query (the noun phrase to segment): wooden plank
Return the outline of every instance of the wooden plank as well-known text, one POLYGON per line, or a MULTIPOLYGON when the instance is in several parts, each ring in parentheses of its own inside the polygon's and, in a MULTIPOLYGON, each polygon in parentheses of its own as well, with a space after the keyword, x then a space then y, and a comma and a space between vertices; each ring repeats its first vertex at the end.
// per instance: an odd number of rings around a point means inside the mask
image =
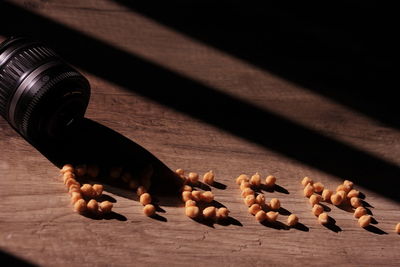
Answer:
MULTIPOLYGON (((225 225, 206 225, 186 218, 182 207, 161 201, 160 205, 167 212, 159 214, 167 221, 154 220, 143 216, 141 205, 124 193, 110 187, 107 194, 116 199, 115 212, 121 215, 109 220, 96 220, 73 213, 56 167, 47 159, 14 132, 4 119, 0 119, 0 195, 2 199, 0 218, 0 250, 33 263, 46 266, 79 264, 88 265, 186 265, 189 261, 196 265, 214 264, 231 265, 311 265, 332 264, 362 266, 373 265, 395 266, 400 262, 399 249, 399 235, 394 234, 394 226, 399 220, 399 203, 373 191, 358 187, 363 192, 378 223, 374 233, 360 228, 350 212, 328 205, 332 210, 330 214, 342 231, 335 232, 318 224, 302 191, 299 181, 305 174, 313 177, 333 189, 340 181, 337 177, 197 119, 87 72, 93 91, 87 117, 122 134, 145 148, 172 169, 181 168, 202 173, 212 168, 218 181, 226 185, 226 189, 212 188, 217 200, 231 210, 231 216, 240 223, 225 225), (248 213, 233 178, 242 173, 252 174, 257 171, 263 175, 272 174, 278 176, 278 184, 290 193, 266 192, 266 198, 279 197, 285 209, 298 215, 309 231, 277 229, 259 224, 248 213)), ((256 105, 261 108, 270 110, 307 127, 399 165, 399 132, 338 104, 321 97, 248 64, 182 35, 109 1, 32 1, 11 1, 26 9, 50 18, 185 76, 256 105)), ((285 223, 287 215, 280 215, 279 221, 285 223)), ((254 131, 266 126, 254 124, 254 131)), ((98 147, 107 147, 108 139, 98 147)))

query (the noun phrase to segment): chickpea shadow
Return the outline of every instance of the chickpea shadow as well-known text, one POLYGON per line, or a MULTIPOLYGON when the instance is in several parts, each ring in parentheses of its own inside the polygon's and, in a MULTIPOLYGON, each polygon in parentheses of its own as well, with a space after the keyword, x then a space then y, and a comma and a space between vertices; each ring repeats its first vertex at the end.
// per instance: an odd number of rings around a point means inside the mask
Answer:
POLYGON ((297 224, 291 227, 291 228, 301 231, 305 232, 309 232, 309 227, 308 227, 305 225, 301 223, 297 223, 297 224))
POLYGON ((167 218, 158 214, 153 214, 155 215, 150 216, 150 218, 155 220, 163 222, 167 222, 168 221, 167 218))
POLYGON ((287 216, 292 214, 290 211, 282 207, 281 206, 278 210, 278 212, 279 214, 287 216))
POLYGON ((364 227, 365 230, 375 234, 381 235, 385 235, 388 234, 388 233, 377 227, 373 225, 369 225, 366 227, 364 227))
POLYGON ((329 216, 328 222, 327 224, 323 224, 324 227, 336 233, 338 233, 342 231, 342 229, 336 224, 336 220, 333 218, 329 216))
POLYGON ((279 221, 271 222, 270 222, 266 220, 262 222, 260 222, 260 224, 266 226, 264 227, 272 228, 278 230, 289 230, 290 228, 290 227, 283 223, 279 221))
POLYGON ((215 180, 211 186, 217 189, 224 190, 227 188, 227 185, 224 184, 216 181, 215 180))
POLYGON ((121 214, 111 211, 110 213, 104 214, 95 214, 86 212, 81 215, 85 217, 94 220, 114 220, 123 221, 127 221, 127 218, 121 214))
POLYGON ((331 210, 331 208, 325 204, 324 204, 320 202, 319 205, 321 205, 323 208, 325 212, 330 212, 331 210))
POLYGON ((271 193, 276 192, 277 192, 285 194, 290 194, 288 190, 281 186, 276 184, 273 186, 267 186, 264 184, 263 183, 260 187, 260 190, 271 193))
POLYGON ((365 200, 364 198, 362 201, 362 205, 367 208, 374 208, 374 206, 373 206, 366 201, 365 200))

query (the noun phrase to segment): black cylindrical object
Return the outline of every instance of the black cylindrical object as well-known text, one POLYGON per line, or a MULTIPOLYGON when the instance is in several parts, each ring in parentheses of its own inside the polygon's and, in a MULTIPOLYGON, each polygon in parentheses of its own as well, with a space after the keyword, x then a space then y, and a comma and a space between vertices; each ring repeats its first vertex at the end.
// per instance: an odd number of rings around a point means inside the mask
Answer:
POLYGON ((24 137, 28 140, 35 143, 41 140, 62 138, 70 125, 75 121, 83 117, 89 101, 90 93, 90 85, 86 78, 60 58, 52 49, 37 41, 22 37, 12 37, 3 42, 0 46, 0 114, 24 137))

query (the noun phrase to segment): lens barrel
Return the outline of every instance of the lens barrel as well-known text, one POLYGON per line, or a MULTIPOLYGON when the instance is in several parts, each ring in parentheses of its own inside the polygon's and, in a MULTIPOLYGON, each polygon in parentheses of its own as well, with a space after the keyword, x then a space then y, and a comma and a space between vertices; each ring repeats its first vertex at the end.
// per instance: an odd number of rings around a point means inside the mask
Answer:
POLYGON ((83 117, 90 99, 90 85, 86 78, 60 58, 52 49, 37 41, 22 37, 12 37, 0 44, 0 114, 24 137, 33 143, 42 140, 63 138, 68 128, 75 121, 83 117))

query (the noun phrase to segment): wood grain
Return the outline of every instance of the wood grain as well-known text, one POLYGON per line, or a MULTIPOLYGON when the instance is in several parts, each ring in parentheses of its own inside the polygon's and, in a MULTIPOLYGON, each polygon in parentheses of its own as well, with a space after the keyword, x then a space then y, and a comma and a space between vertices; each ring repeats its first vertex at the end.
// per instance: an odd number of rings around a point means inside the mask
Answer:
MULTIPOLYGON (((394 233, 395 224, 400 221, 400 206, 396 200, 374 190, 357 186, 363 193, 378 224, 368 230, 360 228, 351 213, 331 205, 329 215, 335 219, 340 231, 336 232, 320 225, 312 214, 307 199, 302 196, 301 178, 306 175, 320 181, 333 190, 345 177, 339 177, 241 136, 146 96, 119 83, 93 74, 87 69, 82 69, 92 85, 92 97, 87 113, 88 118, 119 133, 148 150, 171 169, 182 168, 202 174, 211 169, 215 172, 217 181, 226 185, 226 189, 212 188, 217 201, 229 208, 233 219, 229 225, 199 223, 184 216, 184 208, 165 202, 159 202, 165 213, 159 213, 165 220, 154 220, 143 215, 141 205, 125 192, 110 187, 107 194, 116 199, 115 210, 120 215, 108 220, 96 220, 75 214, 70 207, 68 195, 58 175, 58 168, 49 160, 14 132, 4 119, 0 119, 0 195, 2 200, 0 218, 0 251, 38 265, 49 266, 81 265, 85 266, 122 265, 187 265, 189 261, 195 265, 309 265, 334 264, 350 266, 386 265, 395 267, 400 261, 400 236, 394 233), (278 184, 290 193, 265 192, 266 198, 279 197, 285 209, 299 216, 304 229, 290 229, 260 225, 249 215, 233 178, 242 173, 253 174, 256 170, 264 176, 271 174, 278 176, 278 184)), ((9 1, 12 5, 50 19, 161 67, 197 83, 279 115, 288 120, 397 166, 400 162, 399 131, 335 102, 282 79, 224 52, 192 39, 145 16, 109 1, 50 1, 9 1)), ((256 121, 247 131, 275 130, 256 121)), ((98 149, 114 145, 111 140, 97 141, 98 149)), ((183 98, 177 100, 193 102, 195 107, 209 104, 183 98)), ((281 214, 278 221, 286 223, 287 215, 281 214)), ((168 90, 171 85, 166 84, 158 90, 168 90)), ((282 133, 282 142, 286 141, 287 133, 282 133)), ((113 153, 125 155, 122 149, 113 153)), ((331 155, 331 160, 342 155, 331 155)))

